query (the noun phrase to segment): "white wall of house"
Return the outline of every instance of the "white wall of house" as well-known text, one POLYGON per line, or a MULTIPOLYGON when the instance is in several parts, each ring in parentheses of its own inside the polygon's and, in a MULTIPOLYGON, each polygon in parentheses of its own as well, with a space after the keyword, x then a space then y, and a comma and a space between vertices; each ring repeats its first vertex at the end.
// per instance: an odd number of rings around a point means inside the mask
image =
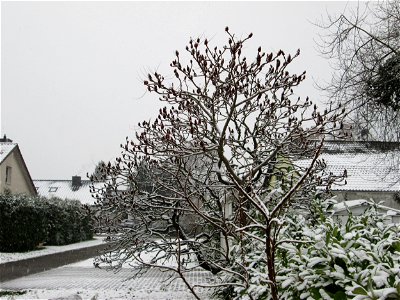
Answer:
POLYGON ((22 158, 17 150, 13 150, 0 165, 0 193, 3 193, 6 189, 10 190, 12 194, 24 193, 30 195, 35 195, 35 191, 31 185, 30 186, 29 181, 27 178, 27 174, 24 174, 25 169, 22 160, 22 158), (7 168, 9 168, 9 174, 7 174, 7 168))
POLYGON ((349 200, 366 199, 373 199, 377 203, 383 201, 382 205, 396 209, 400 209, 400 202, 395 199, 395 192, 391 191, 336 191, 332 192, 336 195, 336 200, 340 202, 349 200))
MULTIPOLYGON (((385 222, 387 224, 400 224, 400 216, 398 215, 392 215, 388 214, 387 216, 387 211, 380 211, 381 214, 386 215, 385 222)), ((346 224, 347 221, 349 216, 347 211, 341 211, 334 214, 333 219, 339 221, 342 225, 346 224)), ((366 209, 365 207, 356 207, 354 208, 350 208, 351 213, 352 211, 353 216, 358 216, 363 215, 366 209)))

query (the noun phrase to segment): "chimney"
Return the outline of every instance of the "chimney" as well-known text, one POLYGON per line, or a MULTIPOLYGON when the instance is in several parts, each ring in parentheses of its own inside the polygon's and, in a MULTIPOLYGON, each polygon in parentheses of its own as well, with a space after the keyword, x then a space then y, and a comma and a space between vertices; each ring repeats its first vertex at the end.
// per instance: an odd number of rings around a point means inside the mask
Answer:
POLYGON ((81 178, 80 176, 72 176, 72 186, 73 190, 78 190, 81 186, 82 185, 81 178))
POLYGON ((6 137, 6 135, 5 133, 3 138, 0 138, 0 142, 12 142, 12 140, 6 137))

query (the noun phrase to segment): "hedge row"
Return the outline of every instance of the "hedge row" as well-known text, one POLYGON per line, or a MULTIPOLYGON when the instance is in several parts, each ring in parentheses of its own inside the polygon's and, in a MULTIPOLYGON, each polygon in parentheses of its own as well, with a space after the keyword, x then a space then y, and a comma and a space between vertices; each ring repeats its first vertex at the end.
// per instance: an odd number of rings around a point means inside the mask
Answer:
POLYGON ((41 197, 35 197, 23 195, 0 194, 0 251, 7 252, 17 252, 33 250, 41 243, 49 245, 64 245, 93 238, 93 228, 90 211, 81 205, 80 201, 63 200, 55 198, 49 199, 41 197))

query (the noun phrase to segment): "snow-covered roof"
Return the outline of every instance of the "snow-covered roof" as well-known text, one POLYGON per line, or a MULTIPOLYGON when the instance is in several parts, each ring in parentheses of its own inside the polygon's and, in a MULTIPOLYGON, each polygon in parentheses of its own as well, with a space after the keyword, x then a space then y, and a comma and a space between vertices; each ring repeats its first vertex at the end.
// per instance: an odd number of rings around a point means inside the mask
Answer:
POLYGON ((400 142, 392 142, 370 141, 359 141, 337 140, 329 140, 324 142, 323 151, 325 153, 366 153, 377 152, 382 153, 386 152, 395 151, 400 152, 400 142))
POLYGON ((384 191, 400 191, 400 180, 399 165, 392 165, 388 156, 393 154, 374 153, 360 154, 350 153, 348 154, 322 154, 320 158, 324 159, 327 165, 327 171, 337 175, 343 174, 344 170, 347 170, 347 185, 333 186, 334 190, 384 191))
MULTIPOLYGON (((91 182, 88 180, 81 180, 81 186, 77 187, 73 187, 72 180, 33 180, 35 186, 39 195, 47 198, 56 197, 62 199, 79 200, 82 204, 93 205, 95 202, 95 200, 90 192, 90 188, 91 182)), ((96 183, 99 187, 103 185, 102 183, 96 183)))
POLYGON ((2 163, 5 158, 10 154, 15 147, 17 147, 17 143, 5 142, 0 142, 0 163, 2 163))
MULTIPOLYGON (((342 202, 340 202, 334 205, 333 208, 334 209, 336 213, 347 210, 347 208, 351 210, 352 208, 359 207, 363 207, 367 208, 374 204, 373 203, 373 202, 363 199, 359 199, 355 200, 350 200, 342 202)), ((385 211, 387 215, 395 215, 400 216, 400 210, 385 206, 378 204, 377 203, 377 207, 381 210, 385 211)))
MULTIPOLYGON (((331 190, 342 191, 400 191, 400 174, 399 170, 400 158, 400 143, 368 142, 338 141, 327 141, 324 146, 321 154, 319 158, 324 160, 326 164, 326 171, 338 175, 342 175, 345 169, 347 172, 347 184, 333 185, 331 190)), ((302 160, 297 162, 301 166, 307 166, 310 160, 302 160)))

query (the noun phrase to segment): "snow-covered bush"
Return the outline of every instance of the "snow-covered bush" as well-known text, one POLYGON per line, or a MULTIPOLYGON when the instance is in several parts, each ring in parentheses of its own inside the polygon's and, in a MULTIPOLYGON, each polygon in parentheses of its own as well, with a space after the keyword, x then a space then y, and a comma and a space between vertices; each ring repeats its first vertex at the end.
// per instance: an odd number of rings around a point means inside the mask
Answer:
POLYGON ((91 219, 90 212, 83 207, 79 201, 62 200, 57 198, 53 198, 45 201, 47 207, 46 212, 47 237, 46 242, 49 245, 63 245, 90 239, 93 237, 93 227, 91 219))
POLYGON ((345 224, 336 223, 329 214, 328 206, 331 202, 316 205, 316 212, 319 216, 319 220, 315 225, 311 225, 301 216, 295 216, 289 220, 287 229, 284 234, 289 238, 297 237, 305 242, 296 244, 290 243, 282 243, 279 252, 279 281, 282 298, 290 299, 294 298, 305 299, 388 299, 397 299, 400 295, 400 226, 393 224, 385 225, 385 217, 379 214, 376 207, 371 207, 361 216, 353 216, 349 211, 349 218, 345 224))
MULTIPOLYGON (((278 290, 281 299, 399 299, 400 295, 400 226, 394 224, 386 225, 383 217, 377 213, 376 207, 372 207, 361 216, 354 216, 349 213, 349 220, 344 224, 340 224, 332 218, 332 212, 330 208, 335 200, 329 200, 324 202, 315 202, 312 215, 304 216, 300 214, 289 215, 286 221, 286 225, 281 232, 279 248, 276 254, 276 263, 278 290)), ((271 299, 268 282, 268 272, 265 255, 262 250, 254 241, 248 245, 245 255, 245 259, 250 276, 249 280, 250 284, 247 288, 236 287, 215 293, 225 299, 271 299)), ((231 275, 224 280, 232 281, 231 275)), ((233 257, 240 257, 240 253, 236 253, 233 257)), ((237 250, 234 246, 232 251, 237 250)))
POLYGON ((44 242, 46 238, 45 210, 39 198, 22 195, 0 194, 0 251, 10 252, 17 251, 24 251, 33 250, 40 242, 44 242))
POLYGON ((78 201, 61 200, 56 198, 48 199, 41 197, 34 197, 21 194, 22 195, 0 194, 0 251, 12 252, 17 251, 27 251, 35 249, 41 243, 45 243, 51 245, 62 245, 85 240, 93 238, 93 227, 90 214, 78 201))

